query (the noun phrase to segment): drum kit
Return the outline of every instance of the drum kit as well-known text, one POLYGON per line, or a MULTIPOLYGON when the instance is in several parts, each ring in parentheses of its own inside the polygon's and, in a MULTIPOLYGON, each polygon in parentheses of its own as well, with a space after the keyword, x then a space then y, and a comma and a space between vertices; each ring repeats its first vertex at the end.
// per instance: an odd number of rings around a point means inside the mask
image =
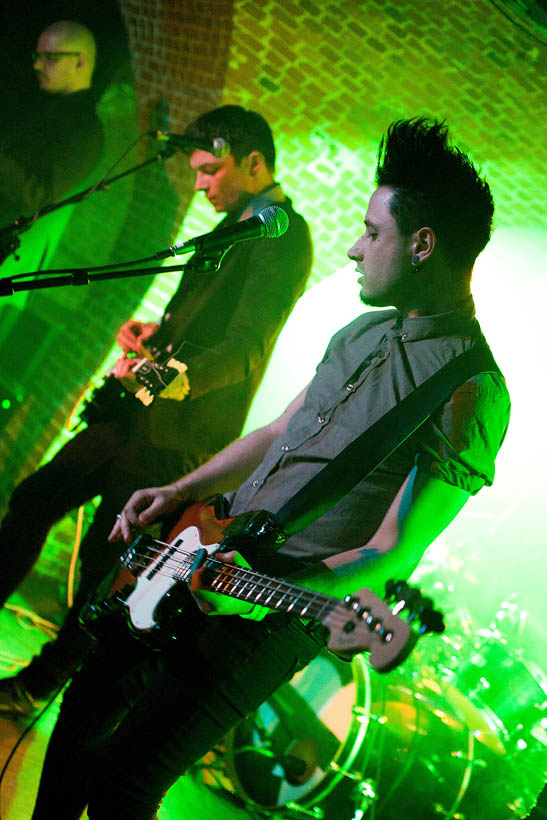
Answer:
POLYGON ((244 807, 246 816, 288 820, 310 817, 326 820, 395 820, 412 817, 422 820, 510 820, 527 817, 547 778, 547 676, 517 648, 526 614, 515 600, 503 601, 488 628, 478 628, 467 607, 455 599, 454 585, 434 566, 435 603, 445 612, 446 633, 422 639, 401 666, 384 676, 371 671, 364 656, 358 655, 349 663, 323 652, 259 707, 256 712, 232 730, 212 761, 202 763, 204 780, 244 807), (217 769, 212 780, 206 768, 217 769))

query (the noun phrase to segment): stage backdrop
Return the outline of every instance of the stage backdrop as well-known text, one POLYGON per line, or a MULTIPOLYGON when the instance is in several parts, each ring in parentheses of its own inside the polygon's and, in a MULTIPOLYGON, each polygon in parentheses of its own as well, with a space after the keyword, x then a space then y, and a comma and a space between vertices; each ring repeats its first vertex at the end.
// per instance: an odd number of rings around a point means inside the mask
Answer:
MULTIPOLYGON (((285 328, 247 424, 248 430, 271 419, 309 379, 331 333, 360 312, 355 275, 345 253, 361 230, 367 201, 373 188, 373 171, 379 138, 393 119, 424 114, 445 118, 456 140, 486 172, 496 200, 496 234, 475 268, 474 287, 479 317, 510 387, 514 406, 512 424, 498 463, 497 485, 473 499, 456 523, 431 550, 419 573, 423 583, 438 592, 456 635, 480 628, 502 647, 513 671, 519 662, 546 671, 545 540, 542 518, 547 450, 543 421, 545 402, 544 326, 546 250, 546 19, 539 3, 469 0, 465 3, 403 0, 208 0, 121 0, 119 9, 131 61, 132 79, 124 87, 132 101, 133 133, 119 137, 130 116, 124 114, 112 131, 118 153, 135 135, 156 127, 178 133, 198 114, 222 103, 237 103, 260 111, 271 123, 278 148, 278 179, 312 226, 316 260, 309 288, 285 328)), ((179 276, 167 273, 150 284, 94 285, 92 322, 85 305, 69 300, 71 323, 63 320, 65 296, 46 297, 48 309, 38 311, 43 337, 24 354, 11 348, 9 333, 2 354, 7 361, 15 354, 30 374, 13 388, 0 446, 5 465, 2 494, 39 462, 57 435, 87 378, 72 360, 85 357, 87 373, 100 370, 114 341, 114 327, 134 308, 139 319, 156 315, 176 286, 179 276), (72 353, 59 355, 52 328, 63 321, 63 345, 72 353), (93 332, 94 321, 108 304, 108 328, 93 332)), ((216 218, 202 198, 192 198, 192 180, 184 155, 169 159, 153 178, 136 175, 126 222, 110 242, 109 261, 148 255, 176 239, 183 240, 213 227, 216 218), (163 215, 156 233, 147 230, 150 219, 163 215)), ((96 203, 98 219, 85 243, 75 236, 79 264, 94 264, 108 225, 96 203)), ((121 169, 157 150, 147 137, 121 169)), ((49 264, 67 259, 62 240, 49 264)), ((100 106, 116 115, 105 95, 100 106)), ((92 17, 96 4, 80 4, 92 17)))

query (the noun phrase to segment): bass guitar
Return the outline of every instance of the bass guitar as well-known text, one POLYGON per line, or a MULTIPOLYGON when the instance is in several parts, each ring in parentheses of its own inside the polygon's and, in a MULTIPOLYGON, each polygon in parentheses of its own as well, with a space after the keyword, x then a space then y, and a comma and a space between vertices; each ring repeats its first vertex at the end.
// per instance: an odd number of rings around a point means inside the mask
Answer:
POLYGON ((214 557, 215 552, 237 549, 243 554, 247 545, 248 560, 263 559, 269 548, 277 546, 284 540, 272 515, 261 511, 223 519, 218 517, 222 502, 220 497, 190 505, 171 531, 166 541, 141 535, 121 557, 122 565, 106 593, 99 594, 85 606, 80 616, 81 624, 96 637, 113 616, 123 615, 132 631, 153 645, 180 634, 184 606, 189 598, 187 584, 198 555, 203 556, 208 586, 213 591, 297 617, 322 623, 329 632, 328 649, 346 658, 368 650, 372 667, 380 672, 387 672, 400 664, 413 648, 420 634, 444 631, 442 615, 434 609, 431 599, 423 597, 418 589, 403 582, 387 582, 384 601, 366 588, 340 599, 298 586, 285 579, 273 577, 249 568, 224 563, 214 557))

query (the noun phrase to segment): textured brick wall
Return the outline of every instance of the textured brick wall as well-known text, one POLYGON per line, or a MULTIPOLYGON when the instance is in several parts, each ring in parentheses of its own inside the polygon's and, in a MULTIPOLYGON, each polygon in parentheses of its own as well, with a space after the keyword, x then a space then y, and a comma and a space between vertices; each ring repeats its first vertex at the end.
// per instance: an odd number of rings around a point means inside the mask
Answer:
POLYGON ((394 118, 429 112, 448 119, 458 140, 485 167, 497 200, 497 225, 543 225, 545 190, 545 89, 546 51, 536 39, 499 12, 488 0, 472 0, 468 3, 407 0, 352 2, 337 0, 326 2, 235 2, 231 52, 223 99, 257 106, 272 122, 281 148, 280 172, 313 225, 317 251, 316 278, 328 273, 357 230, 370 189, 371 167, 379 135, 394 118))
MULTIPOLYGON (((424 113, 446 118, 460 144, 469 150, 489 176, 497 201, 496 224, 538 226, 545 206, 545 79, 547 60, 540 33, 525 25, 508 10, 502 11, 487 0, 458 3, 370 0, 365 2, 293 0, 236 0, 232 3, 122 0, 121 7, 130 37, 143 124, 148 108, 159 95, 170 100, 170 130, 179 131, 195 114, 220 102, 236 102, 259 110, 272 123, 279 151, 278 176, 312 224, 316 249, 315 282, 339 267, 361 221, 370 188, 378 138, 392 119, 424 113)), ((189 180, 184 158, 179 156, 168 162, 168 175, 182 197, 180 216, 186 211, 189 180)))

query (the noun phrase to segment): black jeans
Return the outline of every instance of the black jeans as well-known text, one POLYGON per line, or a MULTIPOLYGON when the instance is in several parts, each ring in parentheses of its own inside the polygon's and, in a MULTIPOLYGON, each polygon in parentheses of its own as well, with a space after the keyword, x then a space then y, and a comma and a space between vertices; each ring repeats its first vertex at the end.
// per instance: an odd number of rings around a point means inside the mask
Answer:
POLYGON ((117 638, 112 634, 104 640, 73 680, 64 697, 60 715, 49 743, 32 820, 77 820, 87 803, 90 820, 152 820, 162 797, 176 779, 226 735, 230 729, 315 656, 325 643, 323 630, 304 626, 301 622, 283 614, 273 614, 258 624, 235 616, 202 616, 196 609, 188 612, 185 636, 162 653, 154 652, 125 634, 117 638))
POLYGON ((91 642, 79 628, 77 620, 78 609, 114 564, 125 547, 122 543, 109 545, 107 538, 118 513, 134 490, 147 486, 168 483, 197 464, 185 464, 183 455, 171 451, 165 452, 152 447, 146 440, 131 435, 131 424, 115 421, 91 425, 68 442, 49 462, 23 481, 12 494, 9 510, 0 528, 0 605, 1 607, 31 569, 38 558, 51 527, 70 511, 98 495, 102 496, 102 501, 82 542, 80 552, 81 567, 80 584, 73 609, 62 626, 55 642, 46 645, 41 652, 21 674, 21 679, 35 697, 45 697, 72 674, 89 652, 91 642))

